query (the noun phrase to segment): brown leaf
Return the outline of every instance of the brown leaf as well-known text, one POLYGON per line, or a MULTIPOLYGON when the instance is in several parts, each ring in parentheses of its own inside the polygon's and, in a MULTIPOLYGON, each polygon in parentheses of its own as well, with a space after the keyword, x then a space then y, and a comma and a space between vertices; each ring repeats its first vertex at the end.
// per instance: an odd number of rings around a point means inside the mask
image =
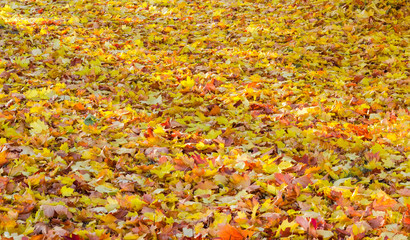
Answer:
POLYGON ((282 75, 278 75, 277 80, 281 82, 284 81, 286 81, 286 77, 285 79, 282 75))
POLYGON ((402 189, 401 189, 397 191, 399 194, 403 196, 408 197, 410 196, 410 189, 408 188, 404 188, 402 189))
POLYGON ((122 191, 134 192, 135 191, 134 187, 135 183, 133 182, 127 182, 125 183, 121 182, 123 183, 119 183, 119 187, 120 186, 122 191))
POLYGON ((210 189, 216 189, 219 187, 212 181, 201 181, 203 182, 199 182, 196 187, 199 189, 207 190, 210 189))
POLYGON ((54 211, 54 206, 47 205, 43 205, 42 208, 45 216, 49 218, 52 218, 54 215, 55 209, 54 211))
POLYGON ((156 159, 157 159, 162 155, 168 154, 169 152, 168 148, 164 147, 150 147, 145 150, 145 154, 148 158, 153 160, 156 159))
POLYGON ((54 210, 57 214, 62 215, 67 215, 68 211, 67 207, 62 205, 56 205, 55 207, 54 205, 54 210))
POLYGON ((45 223, 39 222, 40 223, 36 223, 34 226, 34 232, 32 233, 37 234, 46 234, 48 231, 48 227, 45 223))
POLYGON ((383 226, 385 221, 383 217, 381 216, 377 216, 379 217, 373 218, 367 221, 372 228, 375 229, 380 227, 383 226))
POLYGON ((6 188, 7 184, 9 181, 8 177, 1 177, 0 175, 0 194, 2 190, 6 188))
POLYGON ((308 230, 309 226, 309 222, 306 218, 299 216, 298 215, 295 219, 296 222, 306 231, 308 230))
POLYGON ((308 185, 313 183, 311 179, 311 178, 310 174, 303 176, 295 179, 294 181, 295 181, 300 184, 301 184, 303 188, 307 187, 308 185))

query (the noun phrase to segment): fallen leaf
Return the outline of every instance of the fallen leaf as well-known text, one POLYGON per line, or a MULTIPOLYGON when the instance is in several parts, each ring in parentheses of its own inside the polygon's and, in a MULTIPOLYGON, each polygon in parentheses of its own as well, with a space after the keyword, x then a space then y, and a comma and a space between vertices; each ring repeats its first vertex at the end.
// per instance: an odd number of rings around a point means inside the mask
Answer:
POLYGON ((227 224, 223 226, 219 229, 218 236, 221 240, 243 240, 249 238, 253 235, 253 232, 249 230, 243 230, 227 224))

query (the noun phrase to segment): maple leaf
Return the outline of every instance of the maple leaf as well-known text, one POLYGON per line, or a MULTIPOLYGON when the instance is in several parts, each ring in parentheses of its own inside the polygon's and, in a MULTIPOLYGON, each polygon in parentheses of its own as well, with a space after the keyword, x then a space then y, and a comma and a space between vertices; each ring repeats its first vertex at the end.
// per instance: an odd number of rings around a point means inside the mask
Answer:
POLYGON ((373 208, 376 210, 384 210, 393 208, 397 203, 397 201, 392 198, 385 193, 383 192, 379 192, 377 195, 377 196, 373 203, 373 208))
POLYGON ((170 173, 171 171, 175 169, 173 165, 170 163, 168 162, 162 165, 158 168, 151 170, 151 172, 157 175, 158 175, 159 178, 164 178, 165 175, 170 173))
POLYGON ((187 76, 186 80, 182 81, 181 80, 181 85, 186 88, 192 88, 195 84, 195 80, 193 79, 189 76, 187 76))
POLYGON ((239 229, 235 227, 228 224, 227 224, 219 228, 218 237, 222 240, 243 240, 249 238, 253 235, 253 231, 239 229))
POLYGON ((44 122, 40 120, 36 120, 30 124, 30 126, 32 129, 30 131, 31 134, 34 135, 40 134, 47 131, 49 128, 44 122))
POLYGON ((61 239, 163 239, 178 238, 206 239, 220 235, 218 239, 277 238, 372 238, 406 239, 410 228, 408 190, 409 123, 407 7, 404 0, 374 1, 369 4, 362 0, 314 1, 212 1, 177 1, 161 0, 139 1, 70 1, 69 12, 65 4, 50 4, 44 0, 30 1, 3 1, 0 7, 0 232, 4 238, 61 239))
POLYGON ((6 151, 2 151, 1 153, 0 151, 0 166, 1 166, 8 163, 9 161, 7 158, 7 153, 6 151))
MULTIPOLYGON (((84 120, 84 124, 88 126, 93 125, 95 124, 98 119, 94 116, 90 114, 88 114, 86 118, 84 120)), ((76 108, 81 109, 79 108, 83 109, 83 108, 81 104, 80 103, 79 107, 76 108)))

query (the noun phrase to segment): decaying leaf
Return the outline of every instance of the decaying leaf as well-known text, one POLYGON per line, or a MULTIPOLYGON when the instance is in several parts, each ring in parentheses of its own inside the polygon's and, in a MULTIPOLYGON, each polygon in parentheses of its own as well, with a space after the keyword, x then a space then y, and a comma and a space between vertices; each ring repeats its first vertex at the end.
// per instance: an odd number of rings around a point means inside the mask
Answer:
POLYGON ((376 1, 348 0, 322 1, 202 1, 198 0, 78 1, 0 1, 0 236, 7 239, 210 239, 234 240, 282 238, 289 239, 408 239, 410 230, 409 149, 410 118, 408 32, 409 4, 403 0, 376 1))

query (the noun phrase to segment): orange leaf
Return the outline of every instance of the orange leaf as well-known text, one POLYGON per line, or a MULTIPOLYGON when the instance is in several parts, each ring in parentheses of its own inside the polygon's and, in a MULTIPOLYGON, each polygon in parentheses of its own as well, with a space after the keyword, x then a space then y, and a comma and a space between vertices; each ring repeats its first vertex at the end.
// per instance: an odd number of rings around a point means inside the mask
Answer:
POLYGON ((403 224, 405 228, 410 229, 410 204, 407 204, 408 209, 403 215, 403 219, 402 217, 403 224))
POLYGON ((391 208, 397 204, 397 201, 387 196, 382 196, 374 200, 373 204, 373 208, 376 210, 382 211, 391 208))
POLYGON ((44 239, 44 235, 42 234, 38 235, 36 235, 31 237, 30 240, 39 240, 44 239))
POLYGON ((0 152, 0 166, 4 165, 4 164, 8 163, 8 159, 6 158, 7 154, 7 152, 3 151, 5 152, 0 152))
POLYGON ((210 115, 215 116, 213 115, 218 115, 220 112, 220 107, 218 105, 214 105, 210 111, 209 114, 210 115))
POLYGON ((216 88, 214 84, 214 80, 212 80, 206 84, 205 87, 206 90, 212 92, 216 91, 216 88))
POLYGON ((74 105, 73 108, 78 111, 82 111, 85 110, 85 106, 81 103, 78 103, 74 105))
POLYGON ((228 224, 220 228, 218 234, 220 239, 223 240, 243 240, 253 235, 253 232, 248 230, 242 230, 228 224))

